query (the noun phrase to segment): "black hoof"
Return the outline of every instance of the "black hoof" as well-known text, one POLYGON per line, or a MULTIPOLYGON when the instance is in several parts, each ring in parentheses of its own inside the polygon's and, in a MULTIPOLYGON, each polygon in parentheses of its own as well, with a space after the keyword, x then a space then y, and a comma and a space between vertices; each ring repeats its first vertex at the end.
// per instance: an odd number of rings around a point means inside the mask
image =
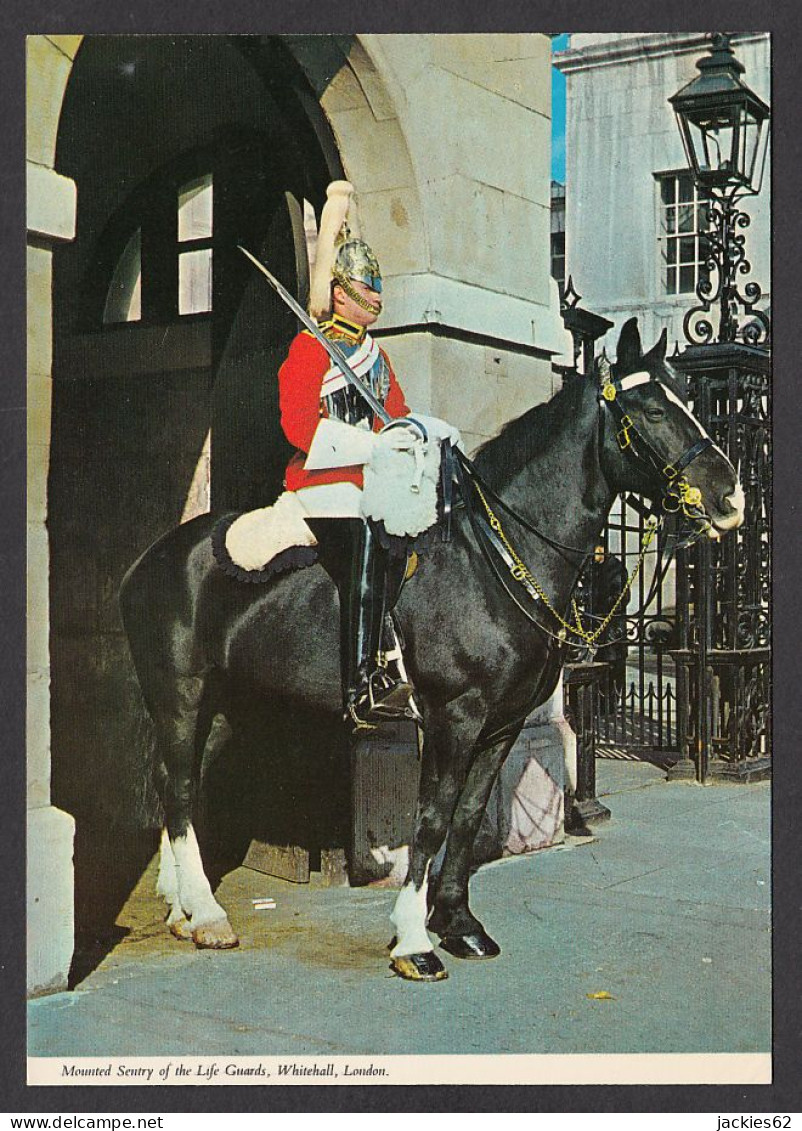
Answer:
POLYGON ((592 831, 586 823, 580 811, 574 803, 568 802, 565 808, 564 829, 566 834, 576 837, 590 837, 594 835, 592 831))
POLYGON ((580 819, 578 822, 565 825, 565 833, 573 837, 593 837, 594 835, 591 829, 580 819))
POLYGON ((448 977, 448 973, 435 952, 431 951, 395 957, 391 960, 390 967, 394 973, 407 980, 429 982, 443 980, 448 977))
POLYGON ((460 936, 446 936, 441 939, 440 946, 449 953, 458 958, 465 959, 488 959, 500 955, 501 949, 493 939, 483 931, 460 936))

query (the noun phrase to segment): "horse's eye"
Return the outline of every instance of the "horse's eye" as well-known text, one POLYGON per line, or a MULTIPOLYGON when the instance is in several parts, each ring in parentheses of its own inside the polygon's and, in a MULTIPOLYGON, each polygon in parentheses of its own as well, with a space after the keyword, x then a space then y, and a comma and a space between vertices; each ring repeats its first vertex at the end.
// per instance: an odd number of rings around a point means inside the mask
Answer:
POLYGON ((665 414, 664 408, 658 405, 653 405, 645 408, 645 415, 650 422, 656 422, 662 419, 665 414))

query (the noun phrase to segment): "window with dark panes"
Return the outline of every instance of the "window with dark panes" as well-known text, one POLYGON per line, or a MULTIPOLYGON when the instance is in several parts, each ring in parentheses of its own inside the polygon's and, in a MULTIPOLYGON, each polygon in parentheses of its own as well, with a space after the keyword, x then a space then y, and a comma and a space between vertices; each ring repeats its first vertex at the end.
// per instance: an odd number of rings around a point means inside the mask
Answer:
POLYGON ((212 310, 213 254, 213 214, 214 194, 213 175, 209 172, 177 185, 169 176, 150 186, 145 206, 141 208, 141 223, 127 241, 114 267, 103 310, 103 324, 109 324, 170 319, 179 316, 207 313, 212 310))
POLYGON ((660 194, 660 221, 658 238, 660 242, 663 291, 669 295, 693 294, 704 274, 706 238, 704 234, 708 227, 708 204, 706 198, 700 194, 689 172, 658 174, 660 194))
POLYGON ((213 180, 211 172, 179 187, 177 199, 178 241, 178 314, 182 315, 206 312, 212 310, 212 290, 213 180))

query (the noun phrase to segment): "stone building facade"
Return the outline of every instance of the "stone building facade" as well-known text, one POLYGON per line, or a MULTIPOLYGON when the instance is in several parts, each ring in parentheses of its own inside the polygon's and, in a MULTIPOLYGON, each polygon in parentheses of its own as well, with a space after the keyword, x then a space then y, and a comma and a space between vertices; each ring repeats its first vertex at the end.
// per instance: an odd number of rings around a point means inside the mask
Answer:
POLYGON ((550 43, 547 34, 227 37, 31 36, 28 42, 27 113, 29 565, 28 834, 29 990, 36 994, 64 988, 73 952, 76 917, 99 933, 89 911, 102 903, 108 920, 141 873, 142 831, 134 815, 142 767, 137 763, 132 681, 116 608, 116 591, 126 567, 162 532, 210 504, 227 507, 262 503, 285 459, 270 380, 294 326, 239 263, 235 243, 245 240, 301 292, 306 284, 304 225, 322 207, 327 181, 345 176, 355 184, 361 233, 379 252, 386 283, 386 312, 379 329, 412 405, 452 420, 472 449, 510 419, 555 391, 551 358, 567 351, 555 286, 549 277, 550 179, 550 43), (180 227, 213 182, 215 231, 180 227), (176 222, 176 199, 189 209, 176 222), (182 284, 184 269, 201 291, 182 284))
MULTIPOLYGON (((701 33, 572 33, 569 49, 555 56, 555 66, 565 75, 567 87, 566 134, 566 275, 571 275, 586 307, 615 321, 605 343, 613 354, 618 328, 632 314, 640 318, 642 340, 649 345, 667 328, 670 353, 674 342, 684 343, 681 321, 692 304, 698 271, 700 212, 687 171, 687 162, 673 111, 667 100, 698 74, 695 61, 707 53, 708 41, 701 33)), ((743 204, 753 221, 746 233, 746 252, 753 268, 751 276, 761 284, 769 304, 771 175, 769 154, 761 193, 743 204)), ((737 58, 745 67, 744 81, 765 101, 771 103, 770 36, 764 33, 734 33, 731 42, 737 58)))

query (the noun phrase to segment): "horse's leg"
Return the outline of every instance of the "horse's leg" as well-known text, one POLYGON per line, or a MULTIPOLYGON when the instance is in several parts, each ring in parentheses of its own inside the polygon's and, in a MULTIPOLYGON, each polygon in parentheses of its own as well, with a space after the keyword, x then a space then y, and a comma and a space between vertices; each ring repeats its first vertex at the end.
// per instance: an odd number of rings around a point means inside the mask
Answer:
POLYGON ((167 924, 172 934, 178 939, 187 940, 193 938, 187 915, 180 902, 178 871, 166 826, 162 831, 160 846, 160 857, 158 877, 156 887, 157 894, 163 898, 168 906, 167 924))
POLYGON ((470 742, 460 741, 476 710, 474 693, 453 703, 443 712, 428 711, 423 739, 419 794, 414 833, 406 882, 397 898, 391 918, 397 936, 391 951, 392 967, 399 975, 410 980, 425 981, 440 980, 447 977, 447 972, 436 954, 426 928, 429 905, 429 876, 431 865, 445 838, 449 822, 464 779, 468 758, 462 751, 470 749, 470 742))
POLYGON ((469 911, 468 886, 475 840, 497 775, 518 733, 479 751, 473 760, 452 817, 443 864, 438 877, 433 909, 429 925, 441 938, 441 947, 457 957, 478 959, 495 957, 501 952, 498 944, 488 935, 480 921, 469 911))
POLYGON ((564 792, 564 830, 572 836, 593 836, 592 832, 588 827, 576 803, 576 791, 578 778, 577 741, 576 734, 565 716, 564 703, 564 680, 561 672, 560 679, 549 703, 550 711, 549 721, 557 730, 562 743, 566 777, 564 792))
POLYGON ((566 784, 571 793, 575 792, 577 781, 577 744, 576 735, 565 717, 564 704, 564 680, 561 674, 556 688, 548 704, 549 710, 549 722, 557 731, 562 745, 566 776, 566 784))
POLYGON ((239 941, 228 920, 225 912, 215 899, 204 871, 196 835, 192 822, 192 807, 197 767, 197 755, 198 731, 199 716, 205 681, 200 676, 177 676, 171 681, 165 680, 160 690, 158 706, 149 704, 156 730, 166 827, 173 860, 163 854, 164 877, 160 867, 160 879, 170 906, 169 925, 175 934, 182 918, 188 918, 192 938, 198 948, 225 949, 236 947, 239 941))

